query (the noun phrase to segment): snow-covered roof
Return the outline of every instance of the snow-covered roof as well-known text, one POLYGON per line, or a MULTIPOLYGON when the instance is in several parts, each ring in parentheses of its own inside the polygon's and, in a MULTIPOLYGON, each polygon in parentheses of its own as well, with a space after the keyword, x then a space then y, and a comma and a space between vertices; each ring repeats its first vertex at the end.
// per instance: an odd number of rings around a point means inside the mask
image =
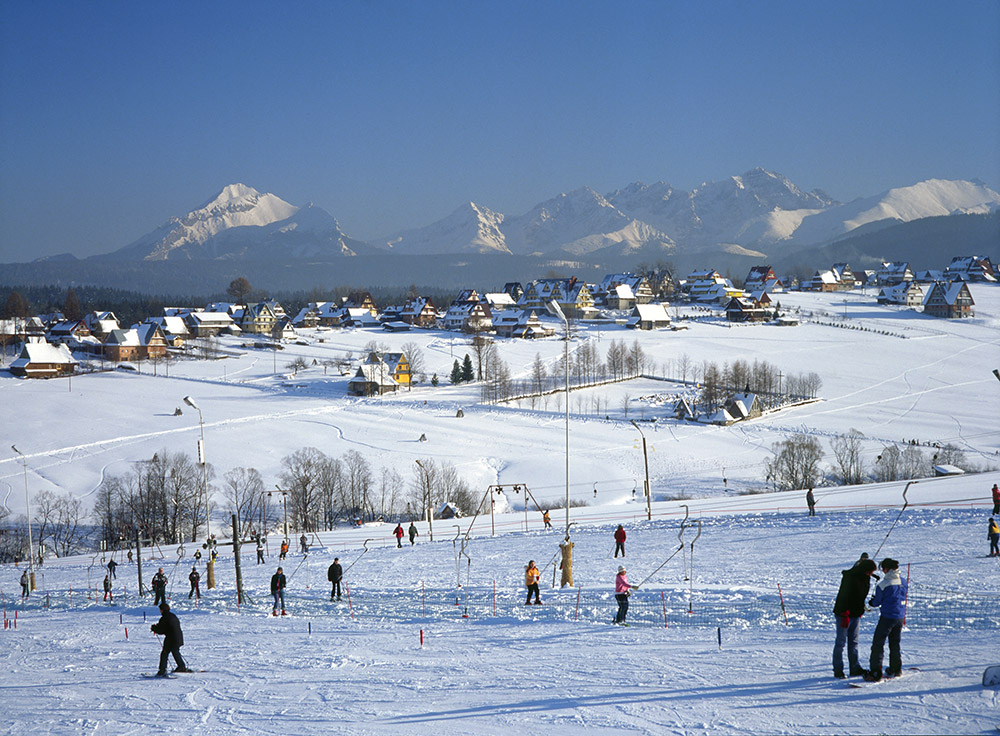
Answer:
POLYGON ((10 367, 14 369, 27 367, 32 364, 62 364, 75 365, 79 362, 73 357, 68 347, 64 345, 55 345, 39 339, 29 338, 22 347, 21 355, 11 363, 10 367))

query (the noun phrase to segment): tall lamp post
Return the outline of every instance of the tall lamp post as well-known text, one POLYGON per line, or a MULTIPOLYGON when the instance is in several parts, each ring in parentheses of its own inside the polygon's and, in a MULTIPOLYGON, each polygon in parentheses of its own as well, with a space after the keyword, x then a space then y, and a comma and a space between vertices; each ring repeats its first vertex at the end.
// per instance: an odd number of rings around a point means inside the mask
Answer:
POLYGON ((634 420, 630 420, 632 424, 639 432, 642 438, 644 460, 645 472, 645 492, 647 504, 647 520, 651 520, 651 491, 649 479, 647 446, 645 436, 638 424, 634 420))
POLYGON ((29 544, 28 549, 28 556, 30 575, 30 590, 36 590, 35 577, 35 573, 33 563, 33 543, 30 516, 30 508, 28 487, 26 457, 12 444, 12 449, 21 457, 24 470, 25 500, 26 504, 26 520, 28 539, 29 544))
POLYGON ((424 503, 427 513, 427 517, 429 528, 429 539, 433 542, 433 513, 431 493, 429 472, 417 458, 416 463, 423 473, 424 477, 424 481, 422 485, 424 486, 425 499, 424 503))
POLYGON ((184 403, 198 411, 199 416, 200 436, 198 447, 198 459, 203 468, 203 478, 206 507, 206 538, 211 539, 211 520, 209 495, 207 473, 207 463, 205 453, 203 416, 200 408, 190 395, 183 397, 184 403))
POLYGON ((551 300, 549 307, 563 321, 566 331, 564 353, 565 399, 565 499, 566 521, 566 538, 569 539, 570 519, 570 501, 569 490, 570 466, 569 443, 569 404, 570 400, 569 377, 569 343, 570 331, 568 319, 560 307, 556 300, 551 300))

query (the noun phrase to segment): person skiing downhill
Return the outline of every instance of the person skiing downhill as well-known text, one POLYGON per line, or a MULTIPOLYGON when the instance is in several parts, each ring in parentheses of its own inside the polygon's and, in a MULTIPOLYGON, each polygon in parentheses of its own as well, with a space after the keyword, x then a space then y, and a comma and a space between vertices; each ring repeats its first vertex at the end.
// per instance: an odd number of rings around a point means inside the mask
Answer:
POLYGON ((885 577, 876 585, 875 592, 869 603, 874 608, 880 608, 880 615, 873 638, 868 672, 864 674, 865 681, 879 681, 882 677, 883 649, 887 637, 889 645, 889 666, 885 673, 888 678, 900 676, 902 668, 900 646, 900 640, 905 612, 905 605, 908 589, 907 582, 901 579, 898 571, 899 561, 886 557, 879 565, 885 577))
POLYGON ((530 560, 526 568, 525 578, 527 590, 527 596, 525 604, 530 606, 533 593, 535 598, 534 604, 541 605, 538 582, 540 578, 540 573, 535 564, 534 560, 530 560))
POLYGON ((396 537, 397 543, 397 547, 400 548, 402 547, 401 540, 404 535, 404 531, 400 523, 399 523, 392 534, 396 537))
POLYGON ((415 545, 415 540, 418 535, 418 531, 414 523, 411 521, 410 526, 409 524, 408 534, 411 546, 415 545))
POLYGON ((339 557, 335 557, 333 562, 328 569, 328 581, 332 583, 331 595, 330 597, 331 601, 336 600, 341 600, 341 582, 343 575, 343 569, 339 562, 339 557))
POLYGON ((618 609, 614 621, 615 624, 624 624, 629 606, 629 598, 632 588, 638 589, 639 585, 634 585, 630 584, 627 578, 627 572, 625 566, 619 566, 617 575, 615 581, 615 597, 618 604, 618 609))
POLYGON ((991 517, 989 521, 988 530, 988 539, 990 543, 989 557, 1000 556, 1000 548, 998 548, 998 543, 1000 543, 1000 527, 994 517, 991 517))
POLYGON ((189 594, 189 600, 193 595, 196 599, 200 599, 200 588, 199 590, 200 575, 195 567, 192 567, 191 573, 189 575, 189 580, 191 587, 189 594))
POLYGON ((833 609, 837 626, 832 664, 835 678, 841 679, 845 677, 843 665, 843 651, 846 644, 848 651, 849 674, 852 676, 863 675, 865 671, 860 665, 858 655, 858 631, 860 619, 863 614, 871 580, 876 568, 875 562, 869 559, 863 559, 847 570, 842 571, 842 579, 833 609))
POLYGON ((625 549, 626 533, 622 525, 619 524, 614 533, 615 547, 614 557, 617 558, 620 551, 623 558, 625 555, 625 549))
POLYGON ((172 655, 176 665, 175 672, 192 672, 187 667, 180 653, 180 647, 184 645, 182 630, 177 616, 171 612, 168 604, 164 602, 159 605, 161 616, 159 621, 151 625, 151 632, 164 636, 159 665, 156 677, 167 677, 166 670, 168 655, 172 655))
POLYGON ((157 572, 152 579, 151 583, 154 594, 154 605, 158 605, 166 603, 166 593, 167 579, 163 571, 163 568, 159 568, 157 572))
POLYGON ((280 603, 281 616, 286 615, 284 600, 284 593, 287 582, 286 578, 281 567, 278 567, 276 573, 272 576, 270 586, 271 593, 274 599, 274 605, 272 615, 277 617, 280 603))

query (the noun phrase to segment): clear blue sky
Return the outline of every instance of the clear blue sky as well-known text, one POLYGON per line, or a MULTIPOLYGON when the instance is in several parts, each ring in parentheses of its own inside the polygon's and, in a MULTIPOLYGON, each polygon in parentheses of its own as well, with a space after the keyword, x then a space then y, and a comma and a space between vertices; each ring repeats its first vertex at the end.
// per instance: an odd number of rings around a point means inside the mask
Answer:
POLYGON ((508 214, 521 214, 543 199, 584 185, 604 193, 636 181, 664 180, 683 190, 760 166, 782 173, 803 188, 821 187, 842 201, 928 178, 980 178, 995 189, 1000 183, 1000 1, 943 2, 496 2, 389 2, 39 2, 0 0, 0 263, 69 251, 81 256, 116 249, 205 201, 227 184, 239 181, 301 205, 311 200, 336 216, 350 236, 368 238, 431 223, 469 199, 508 214))

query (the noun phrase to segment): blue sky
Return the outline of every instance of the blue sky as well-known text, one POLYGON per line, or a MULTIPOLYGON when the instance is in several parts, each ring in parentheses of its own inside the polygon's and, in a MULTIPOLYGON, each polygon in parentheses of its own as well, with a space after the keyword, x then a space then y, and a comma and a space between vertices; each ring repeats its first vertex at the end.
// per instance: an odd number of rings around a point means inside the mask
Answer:
POLYGON ((782 173, 804 189, 819 187, 843 201, 929 178, 979 178, 996 189, 1000 183, 1000 4, 994 0, 955 2, 432 2, 44 2, 0 1, 0 263, 69 251, 81 256, 116 249, 209 199, 226 184, 240 181, 299 205, 312 201, 338 218, 348 235, 366 239, 439 220, 468 199, 509 214, 521 214, 543 199, 586 185, 605 193, 639 180, 688 189, 759 166, 782 173))

